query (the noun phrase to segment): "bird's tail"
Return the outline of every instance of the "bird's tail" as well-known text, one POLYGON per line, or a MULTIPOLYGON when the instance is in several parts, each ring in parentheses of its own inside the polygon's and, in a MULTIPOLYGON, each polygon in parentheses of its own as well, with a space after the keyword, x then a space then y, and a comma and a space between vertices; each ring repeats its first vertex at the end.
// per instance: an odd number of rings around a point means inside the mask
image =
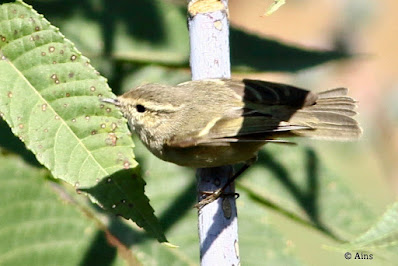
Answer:
POLYGON ((355 115, 356 101, 347 95, 347 88, 336 88, 319 93, 314 105, 306 106, 299 110, 289 119, 289 123, 291 124, 309 127, 311 129, 295 130, 290 132, 293 134, 299 136, 305 136, 319 139, 342 140, 355 140, 361 135, 362 131, 357 122, 353 117, 355 115))

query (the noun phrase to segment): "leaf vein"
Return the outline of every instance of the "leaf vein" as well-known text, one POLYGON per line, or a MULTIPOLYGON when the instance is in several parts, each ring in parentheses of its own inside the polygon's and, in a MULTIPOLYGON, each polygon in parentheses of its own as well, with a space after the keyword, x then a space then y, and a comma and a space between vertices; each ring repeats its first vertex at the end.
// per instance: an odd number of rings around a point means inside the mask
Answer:
MULTIPOLYGON (((62 118, 60 118, 61 125, 64 125, 71 133, 74 137, 77 142, 82 146, 86 153, 94 159, 95 164, 97 164, 98 168, 102 170, 102 171, 105 175, 109 175, 109 174, 99 163, 93 156, 90 152, 90 150, 82 142, 67 124, 65 120, 62 118)), ((16 72, 26 83, 33 91, 39 98, 48 103, 48 101, 44 98, 42 96, 32 85, 26 78, 16 67, 11 61, 7 61, 16 72)), ((54 113, 58 115, 58 114, 53 108, 51 105, 48 105, 48 108, 54 113)), ((56 148, 54 144, 54 146, 54 155, 56 148)), ((56 159, 54 156, 54 163, 56 159)))

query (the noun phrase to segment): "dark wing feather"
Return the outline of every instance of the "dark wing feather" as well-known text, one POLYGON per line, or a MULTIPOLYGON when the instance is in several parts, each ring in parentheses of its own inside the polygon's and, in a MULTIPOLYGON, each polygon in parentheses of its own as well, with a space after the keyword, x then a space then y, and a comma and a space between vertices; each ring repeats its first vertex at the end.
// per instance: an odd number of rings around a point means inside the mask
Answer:
POLYGON ((309 91, 293 86, 279 83, 256 80, 245 79, 243 80, 229 80, 228 84, 230 88, 243 97, 244 101, 254 104, 267 105, 279 105, 288 106, 296 109, 312 105, 315 103, 318 97, 317 94, 312 93, 309 91))

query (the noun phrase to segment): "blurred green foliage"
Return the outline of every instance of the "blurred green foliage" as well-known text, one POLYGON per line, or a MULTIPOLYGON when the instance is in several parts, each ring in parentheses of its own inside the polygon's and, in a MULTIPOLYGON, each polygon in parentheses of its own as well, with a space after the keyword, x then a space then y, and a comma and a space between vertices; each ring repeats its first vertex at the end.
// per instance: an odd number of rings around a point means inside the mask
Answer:
MULTIPOLYGON (((170 248, 159 243, 132 223, 104 212, 86 201, 63 183, 56 183, 34 157, 12 133, 4 121, 0 121, 0 202, 4 203, 1 208, 0 235, 4 242, 0 247, 0 264, 59 265, 118 265, 125 262, 147 265, 197 265, 199 260, 196 227, 196 212, 191 208, 196 201, 194 171, 163 162, 153 157, 139 142, 135 150, 136 160, 140 163, 147 186, 146 192, 169 241, 180 248, 170 248), (26 230, 26 234, 14 234, 16 227, 26 230), (6 244, 10 242, 27 247, 25 249, 6 244)), ((259 162, 248 171, 238 182, 238 192, 242 194, 238 202, 241 260, 243 265, 305 265, 306 260, 290 240, 291 236, 277 226, 287 220, 293 221, 293 231, 302 232, 307 236, 318 234, 331 241, 329 245, 336 246, 353 239, 372 225, 376 220, 373 209, 345 182, 349 174, 330 169, 332 165, 319 157, 317 149, 308 147, 289 147, 268 145, 259 155, 259 162)), ((137 85, 148 82, 175 84, 190 79, 188 64, 189 46, 185 9, 168 1, 139 0, 121 0, 116 2, 107 0, 39 0, 30 2, 36 10, 42 14, 76 45, 83 54, 91 59, 94 67, 107 77, 115 95, 137 85)), ((231 63, 234 71, 297 71, 333 60, 350 57, 342 51, 316 51, 283 43, 231 28, 231 63)), ((384 234, 389 234, 389 248, 394 251, 395 230, 380 230, 384 234)), ((346 248, 356 249, 367 234, 346 248)), ((341 264, 347 262, 343 257, 344 252, 338 252, 341 264)), ((385 263, 380 260, 374 260, 371 265, 385 263)), ((353 150, 358 149, 354 144, 348 144, 353 150)))
POLYGON ((2 240, 0 244, 0 265, 76 265, 86 262, 91 265, 99 265, 95 263, 104 263, 101 265, 122 265, 123 260, 117 257, 117 249, 108 243, 105 231, 100 228, 100 222, 93 219, 88 219, 88 212, 84 211, 78 203, 62 185, 55 183, 47 178, 48 172, 28 165, 15 155, 2 155, 0 157, 0 199, 1 203, 0 212, 1 216, 0 223, 0 233, 2 240))

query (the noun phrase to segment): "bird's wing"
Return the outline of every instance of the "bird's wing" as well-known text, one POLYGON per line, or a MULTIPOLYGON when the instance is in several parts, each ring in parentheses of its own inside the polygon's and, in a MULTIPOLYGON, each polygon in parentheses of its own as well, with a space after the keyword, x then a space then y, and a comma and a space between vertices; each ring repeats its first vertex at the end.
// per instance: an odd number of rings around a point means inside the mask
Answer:
POLYGON ((229 143, 244 142, 268 142, 287 143, 284 141, 274 140, 273 138, 284 134, 293 130, 312 130, 311 126, 305 125, 301 125, 288 122, 291 116, 298 110, 306 106, 313 105, 317 99, 317 95, 306 90, 287 85, 262 81, 252 80, 234 81, 236 80, 224 80, 225 85, 242 98, 245 104, 244 107, 229 110, 224 114, 209 121, 206 125, 191 132, 181 137, 173 137, 166 143, 170 146, 185 147, 200 145, 228 145, 229 143))

